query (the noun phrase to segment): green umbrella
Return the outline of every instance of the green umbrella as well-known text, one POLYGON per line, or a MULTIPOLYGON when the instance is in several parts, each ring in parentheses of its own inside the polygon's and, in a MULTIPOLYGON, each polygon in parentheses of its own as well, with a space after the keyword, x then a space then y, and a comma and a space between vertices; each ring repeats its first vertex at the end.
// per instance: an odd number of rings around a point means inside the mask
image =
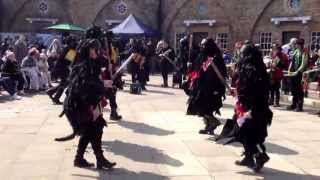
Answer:
POLYGON ((75 25, 69 24, 59 24, 57 25, 52 26, 45 28, 51 30, 66 31, 83 31, 84 33, 85 29, 82 28, 75 25))

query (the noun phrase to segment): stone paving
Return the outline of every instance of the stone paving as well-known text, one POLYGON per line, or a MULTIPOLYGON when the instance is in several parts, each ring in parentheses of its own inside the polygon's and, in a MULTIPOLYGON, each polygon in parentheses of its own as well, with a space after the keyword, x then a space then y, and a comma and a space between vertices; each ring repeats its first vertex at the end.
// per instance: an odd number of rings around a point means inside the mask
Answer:
MULTIPOLYGON (((312 110, 302 113, 289 112, 282 109, 274 109, 275 118, 269 132, 270 136, 267 141, 267 147, 271 157, 270 161, 263 170, 261 174, 254 174, 250 169, 234 166, 234 161, 240 158, 243 149, 237 144, 225 146, 213 142, 211 136, 198 135, 198 130, 204 126, 200 118, 185 115, 186 103, 186 97, 182 90, 169 88, 165 89, 159 87, 159 76, 153 76, 147 91, 140 95, 133 95, 128 93, 127 86, 125 91, 119 92, 118 98, 119 110, 124 118, 122 122, 110 122, 103 135, 103 148, 107 157, 117 162, 117 167, 112 171, 98 171, 94 169, 81 169, 73 167, 73 160, 78 139, 62 143, 55 142, 53 139, 70 133, 70 128, 65 118, 57 118, 61 110, 61 106, 52 105, 46 95, 29 96, 20 101, 7 101, 5 96, 0 97, 0 180, 87 180, 97 179, 112 180, 248 180, 261 179, 284 180, 313 180, 320 179, 320 118, 311 114, 312 110)), ((229 97, 225 102, 225 106, 222 110, 222 116, 226 118, 231 116, 233 112, 232 105, 233 99, 229 97)), ((91 148, 85 155, 90 162, 96 162, 91 148)), ((109 110, 106 108, 105 116, 109 117, 109 110)), ((222 131, 220 126, 217 132, 222 131)))

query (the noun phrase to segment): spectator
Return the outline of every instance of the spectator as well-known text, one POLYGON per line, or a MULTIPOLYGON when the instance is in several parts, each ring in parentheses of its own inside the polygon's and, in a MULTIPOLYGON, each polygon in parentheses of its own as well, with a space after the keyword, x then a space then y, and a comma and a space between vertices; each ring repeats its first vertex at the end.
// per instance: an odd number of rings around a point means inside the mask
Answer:
POLYGON ((8 77, 12 80, 17 83, 17 84, 18 95, 23 95, 23 90, 25 81, 19 65, 13 52, 8 50, 6 53, 6 59, 2 67, 2 72, 4 77, 8 77))
POLYGON ((296 44, 298 39, 296 38, 292 38, 289 43, 282 46, 282 50, 284 54, 285 53, 289 58, 290 61, 292 58, 293 53, 295 49, 296 44))
MULTIPOLYGON (((310 66, 308 70, 304 72, 303 76, 305 77, 306 81, 305 86, 308 86, 309 82, 318 82, 318 85, 317 90, 319 90, 320 88, 320 56, 320 50, 318 50, 317 54, 314 54, 311 61, 313 62, 313 66, 310 66)), ((307 97, 306 95, 305 93, 305 97, 307 97)), ((308 92, 307 90, 306 92, 308 92)))
POLYGON ((39 57, 39 51, 35 48, 31 48, 29 51, 28 56, 25 57, 22 62, 22 71, 25 73, 26 77, 30 79, 30 90, 33 91, 38 91, 40 88, 40 72, 37 66, 37 60, 39 57))
POLYGON ((229 52, 228 50, 224 50, 223 53, 223 57, 225 64, 229 64, 232 63, 232 56, 229 52))
POLYGON ((62 50, 61 44, 58 39, 54 39, 50 45, 47 51, 48 60, 49 70, 51 72, 54 66, 56 61, 58 60, 62 50))
POLYGON ((275 105, 273 106, 278 107, 280 106, 279 101, 280 103, 280 91, 281 81, 283 78, 284 77, 283 72, 284 70, 288 69, 289 61, 287 55, 282 52, 282 49, 280 45, 275 44, 273 47, 272 52, 272 58, 270 70, 271 82, 271 87, 269 103, 271 105, 275 105), (273 97, 276 96, 276 98, 273 97))
POLYGON ((235 48, 234 53, 232 59, 232 63, 237 63, 240 59, 241 47, 242 49, 243 43, 240 41, 235 43, 235 48))
POLYGON ((19 39, 16 41, 14 46, 15 50, 14 52, 15 52, 17 60, 17 61, 20 65, 24 57, 26 57, 28 53, 28 50, 26 38, 24 35, 20 35, 19 39))
POLYGON ((40 57, 37 64, 38 66, 38 68, 41 74, 40 81, 40 89, 44 89, 45 90, 49 88, 47 87, 52 85, 51 84, 50 77, 48 69, 49 68, 47 60, 48 58, 45 53, 45 49, 43 49, 40 55, 40 57))
POLYGON ((289 69, 289 73, 291 80, 291 91, 293 98, 292 103, 293 104, 286 109, 290 110, 294 110, 298 112, 303 112, 304 95, 302 83, 302 78, 303 72, 304 72, 307 65, 309 56, 307 50, 304 49, 304 39, 299 39, 297 42, 295 51, 293 52, 292 59, 289 69))
POLYGON ((21 100, 22 98, 22 97, 17 95, 16 89, 15 86, 15 82, 8 77, 0 77, 0 86, 1 86, 8 92, 11 97, 9 98, 12 100, 21 100))

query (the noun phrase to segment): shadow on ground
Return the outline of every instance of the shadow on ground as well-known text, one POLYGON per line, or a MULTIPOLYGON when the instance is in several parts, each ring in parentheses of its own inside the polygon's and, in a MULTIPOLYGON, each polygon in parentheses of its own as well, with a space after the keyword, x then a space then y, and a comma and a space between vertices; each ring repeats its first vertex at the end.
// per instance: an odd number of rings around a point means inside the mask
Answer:
POLYGON ((251 172, 237 172, 240 174, 250 176, 261 176, 259 177, 264 179, 262 180, 319 180, 320 178, 320 176, 311 175, 299 174, 288 172, 278 170, 271 168, 266 167, 264 168, 263 168, 260 174, 258 174, 251 172))
MULTIPOLYGON (((303 109, 303 112, 295 112, 300 114, 303 113, 307 113, 313 115, 317 115, 317 112, 319 112, 319 110, 313 107, 312 107, 305 105, 303 109)), ((294 112, 293 110, 289 110, 288 111, 287 106, 280 106, 282 107, 274 108, 281 111, 294 112)))
MULTIPOLYGON (((31 93, 26 93, 20 97, 22 97, 21 101, 22 100, 24 99, 22 98, 32 98, 34 96, 46 96, 46 93, 42 91, 41 92, 31 93)), ((4 93, 0 95, 0 103, 3 103, 11 101, 19 101, 17 100, 13 100, 9 94, 5 93, 4 93)))
MULTIPOLYGON (((299 154, 298 152, 293 150, 280 145, 268 142, 265 143, 267 149, 267 153, 277 154, 284 155, 295 155, 299 154)), ((231 139, 221 139, 223 140, 219 140, 217 143, 222 145, 226 143, 226 142, 231 139)), ((239 143, 238 142, 234 143, 228 144, 236 147, 241 147, 243 146, 239 143)), ((208 140, 214 140, 214 138, 208 138, 208 140)))
MULTIPOLYGON (((155 148, 149 146, 145 146, 116 140, 117 141, 106 141, 102 142, 102 146, 106 151, 111 152, 116 155, 122 156, 138 162, 154 163, 159 164, 166 164, 171 166, 178 167, 182 166, 183 164, 182 162, 169 156, 169 155, 165 154, 161 151, 155 148)), ((139 141, 138 138, 137 141, 139 141)))
POLYGON ((126 169, 122 168, 116 168, 112 170, 98 170, 91 168, 93 169, 88 169, 90 170, 99 172, 99 177, 87 175, 76 174, 72 174, 72 176, 81 179, 91 179, 108 180, 112 179, 113 180, 122 180, 126 179, 135 180, 169 180, 169 178, 158 174, 147 172, 143 172, 143 171, 138 173, 136 172, 130 171, 126 169))
POLYGON ((118 125, 128 129, 130 129, 137 133, 144 134, 160 136, 165 136, 174 134, 174 131, 170 131, 166 130, 151 126, 147 124, 138 122, 124 121, 120 121, 118 124, 118 125))
POLYGON ((151 93, 157 94, 170 95, 175 95, 175 93, 170 92, 166 91, 154 90, 147 89, 149 90, 146 90, 146 92, 151 93))

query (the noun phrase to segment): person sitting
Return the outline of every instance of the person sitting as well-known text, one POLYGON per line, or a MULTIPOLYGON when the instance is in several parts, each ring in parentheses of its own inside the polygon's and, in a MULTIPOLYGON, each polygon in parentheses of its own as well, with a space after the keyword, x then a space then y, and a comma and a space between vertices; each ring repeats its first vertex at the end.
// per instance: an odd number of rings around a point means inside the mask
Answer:
POLYGON ((31 48, 29 51, 28 56, 27 56, 23 59, 21 67, 22 67, 22 71, 26 74, 24 75, 30 79, 30 88, 31 92, 36 91, 38 91, 40 88, 40 72, 37 66, 37 60, 39 56, 39 51, 35 48, 31 48))
POLYGON ((0 85, 4 90, 8 92, 10 96, 10 100, 21 100, 22 98, 22 97, 17 95, 16 89, 15 86, 15 82, 13 80, 8 77, 0 77, 0 85))
POLYGON ((15 82, 17 82, 17 85, 18 95, 23 95, 23 90, 25 81, 19 65, 16 59, 15 54, 14 52, 7 50, 9 51, 6 51, 5 59, 6 59, 3 65, 2 66, 2 76, 4 77, 8 77, 15 82))
MULTIPOLYGON (((21 97, 17 95, 16 91, 16 87, 15 87, 16 85, 14 81, 10 78, 8 77, 4 77, 2 76, 2 72, 0 72, 0 88, 1 86, 4 90, 8 92, 11 97, 10 96, 10 100, 20 100, 21 98, 21 97)), ((0 67, 2 67, 4 63, 6 58, 5 59, 5 55, 4 58, 0 59, 0 67)), ((1 90, 0 93, 1 95, 1 90)))

